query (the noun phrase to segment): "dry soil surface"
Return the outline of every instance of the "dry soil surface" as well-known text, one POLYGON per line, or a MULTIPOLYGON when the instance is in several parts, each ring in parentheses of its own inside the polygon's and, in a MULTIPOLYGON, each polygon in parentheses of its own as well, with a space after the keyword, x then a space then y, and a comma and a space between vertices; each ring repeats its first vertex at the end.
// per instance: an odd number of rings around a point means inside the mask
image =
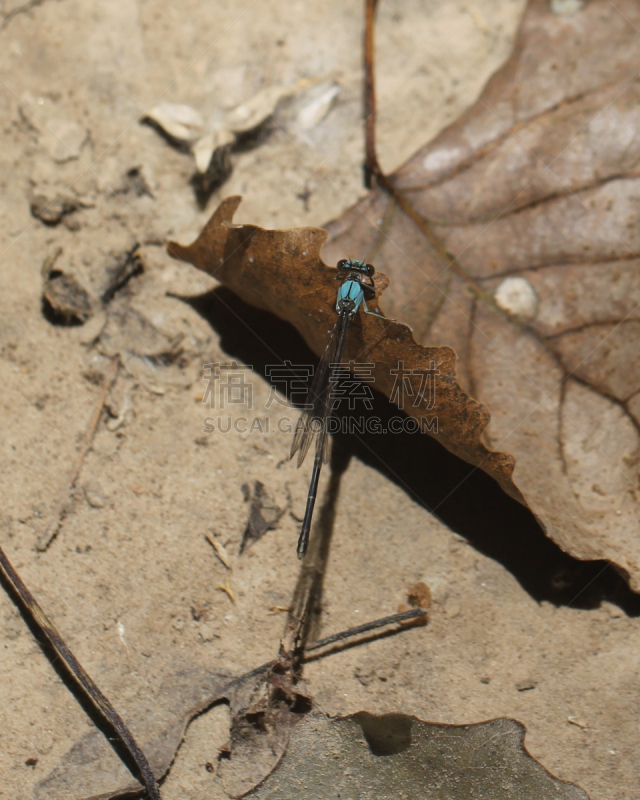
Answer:
MULTIPOLYGON (((226 297, 190 304, 176 297, 210 293, 216 282, 166 257, 164 239, 192 240, 219 198, 240 192, 245 198, 237 220, 276 228, 322 223, 339 215, 362 195, 361 62, 362 4, 265 0, 93 3, 80 0, 10 0, 2 3, 0 63, 2 76, 0 379, 2 386, 2 468, 0 534, 2 546, 94 679, 124 715, 140 697, 152 698, 178 667, 246 671, 275 656, 300 566, 294 549, 310 471, 287 460, 291 436, 277 431, 297 414, 281 400, 275 401, 257 365, 282 358, 263 344, 271 322, 226 297), (341 89, 329 113, 313 127, 295 133, 284 111, 267 138, 234 157, 234 174, 201 210, 188 183, 194 163, 139 120, 157 102, 186 103, 213 120, 267 86, 292 86, 304 79, 334 81, 341 89), (203 419, 212 414, 205 394, 204 365, 234 360, 252 389, 253 416, 270 420, 270 431, 206 434, 203 419), (59 326, 43 312, 41 267, 60 246, 56 268, 76 278, 92 298, 92 317, 83 325, 59 326), (43 553, 35 548, 68 481, 112 353, 123 354, 121 368, 56 538, 43 553), (257 480, 284 514, 274 529, 238 556, 249 508, 243 489, 257 480), (119 260, 137 241, 144 270, 116 294, 107 326, 99 298, 119 260), (36 198, 60 211, 58 224, 47 224, 31 214, 36 198), (232 569, 226 569, 205 537, 209 532, 229 551, 232 569)), ((526 591, 518 575, 435 517, 383 469, 354 456, 340 485, 319 630, 323 636, 395 611, 417 580, 429 584, 434 598, 428 626, 353 648, 305 667, 305 689, 327 713, 403 711, 434 722, 471 723, 504 715, 525 723, 527 749, 555 775, 583 786, 593 800, 627 800, 638 796, 640 753, 637 719, 639 629, 626 603, 557 604, 526 591)), ((381 164, 390 171, 470 105, 510 51, 522 1, 391 0, 380 4, 377 39, 380 111, 378 130, 381 164)), ((0 593, 0 798, 24 800, 93 725, 44 654, 9 595, 0 593)), ((228 737, 228 708, 220 705, 193 721, 161 791, 165 800, 226 798, 217 776, 218 749, 228 737)), ((236 421, 248 413, 232 403, 223 413, 236 421)), ((68 790, 68 800, 92 794, 80 786, 68 790)))

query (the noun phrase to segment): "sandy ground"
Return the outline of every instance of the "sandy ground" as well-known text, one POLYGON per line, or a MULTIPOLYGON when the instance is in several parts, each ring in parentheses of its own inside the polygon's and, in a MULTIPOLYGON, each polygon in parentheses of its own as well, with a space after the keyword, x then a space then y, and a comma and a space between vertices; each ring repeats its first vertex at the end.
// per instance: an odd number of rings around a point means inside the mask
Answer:
MULTIPOLYGON (((168 236, 190 242, 220 197, 240 192, 245 198, 237 219, 275 228, 324 223, 361 197, 361 3, 249 2, 127 2, 33 1, 17 12, 14 0, 2 4, 2 146, 0 350, 2 397, 2 546, 94 679, 123 713, 141 696, 152 698, 179 664, 244 671, 274 657, 280 637, 300 567, 294 545, 310 472, 287 461, 291 437, 276 431, 276 423, 297 417, 293 409, 272 402, 263 367, 284 358, 303 363, 306 350, 271 319, 221 295, 191 305, 171 296, 212 292, 215 282, 167 258, 161 244, 168 236), (233 176, 202 212, 189 185, 192 159, 172 148, 138 119, 159 100, 191 104, 208 117, 245 101, 266 85, 292 85, 304 78, 336 80, 341 92, 327 118, 301 136, 279 127, 260 146, 236 156, 233 176), (58 265, 98 298, 115 263, 137 240, 145 267, 116 300, 156 326, 165 345, 180 338, 180 356, 169 363, 129 357, 107 401, 111 417, 101 422, 58 536, 45 553, 36 549, 87 429, 109 349, 136 348, 147 357, 158 343, 135 326, 91 346, 105 320, 94 299, 94 316, 82 327, 55 326, 43 315, 41 265, 60 246, 58 265), (204 434, 203 364, 234 360, 249 366, 254 407, 275 433, 204 434), (279 524, 241 556, 237 555, 249 508, 241 486, 259 480, 284 513, 279 524), (77 205, 57 226, 47 226, 30 213, 36 195, 77 205), (226 570, 204 537, 211 532, 231 552, 233 571, 226 570), (150 191, 139 193, 126 174, 135 169, 150 191)), ((440 520, 428 513, 401 475, 408 458, 417 481, 450 492, 440 472, 465 473, 436 449, 390 450, 385 465, 363 451, 352 456, 340 485, 320 628, 322 636, 394 612, 418 579, 430 585, 434 600, 429 626, 343 652, 305 667, 306 690, 330 713, 403 711, 436 722, 469 723, 509 715, 527 725, 526 746, 554 775, 579 783, 594 800, 627 800, 637 796, 640 756, 638 739, 637 604, 612 578, 607 583, 550 550, 553 576, 537 582, 518 561, 502 554, 500 542, 522 542, 532 563, 545 561, 548 550, 526 514, 500 498, 487 480, 454 491, 440 520)), ((468 106, 509 51, 523 3, 494 0, 479 2, 381 2, 378 31, 381 163, 390 171, 468 106)), ((0 798, 26 799, 92 725, 51 665, 7 593, 0 593, 0 798)), ((228 708, 219 705, 193 722, 163 788, 164 800, 226 798, 215 773, 208 770, 228 735, 228 708)), ((67 800, 91 794, 78 786, 67 800)), ((227 413, 236 420, 244 410, 235 406, 227 413)))

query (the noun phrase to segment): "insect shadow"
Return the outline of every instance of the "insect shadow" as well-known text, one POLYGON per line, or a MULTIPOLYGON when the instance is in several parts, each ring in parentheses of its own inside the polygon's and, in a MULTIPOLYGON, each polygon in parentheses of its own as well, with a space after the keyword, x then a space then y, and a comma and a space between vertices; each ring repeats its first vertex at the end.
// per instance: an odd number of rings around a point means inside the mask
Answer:
MULTIPOLYGON (((614 566, 604 561, 580 561, 565 553, 546 535, 530 511, 505 494, 494 480, 481 470, 456 457, 430 436, 405 433, 385 436, 365 434, 340 434, 339 450, 378 470, 483 554, 497 561, 507 568, 534 600, 585 609, 597 608, 604 599, 614 603, 630 616, 640 616, 640 596, 633 593, 614 566)), ((295 365, 315 365, 318 360, 291 325, 245 303, 224 286, 195 298, 183 298, 204 318, 221 337, 221 348, 230 356, 252 366, 253 372, 268 379, 269 368, 287 361, 295 365)), ((403 413, 374 389, 372 414, 380 418, 383 427, 390 418, 403 413)), ((336 417, 348 413, 337 410, 336 417)))

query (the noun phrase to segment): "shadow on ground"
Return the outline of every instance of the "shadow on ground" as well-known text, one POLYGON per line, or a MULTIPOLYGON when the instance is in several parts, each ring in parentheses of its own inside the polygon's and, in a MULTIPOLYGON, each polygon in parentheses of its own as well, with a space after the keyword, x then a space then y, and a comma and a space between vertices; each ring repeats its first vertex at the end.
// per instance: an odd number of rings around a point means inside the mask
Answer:
MULTIPOLYGON (((436 441, 425 435, 417 434, 371 435, 340 435, 340 450, 358 458, 385 475, 480 552, 504 565, 535 600, 586 609, 598 607, 604 599, 615 603, 630 616, 640 616, 640 596, 634 594, 614 567, 603 561, 582 562, 566 554, 546 536, 530 511, 506 495, 488 475, 454 456, 436 441)), ((230 291, 223 287, 187 301, 220 335, 222 348, 230 357, 251 365, 255 373, 266 377, 267 368, 289 360, 293 365, 315 364, 318 360, 291 325, 244 303, 230 291)), ((383 427, 388 419, 402 413, 383 396, 374 392, 374 407, 370 412, 381 419, 383 427)))

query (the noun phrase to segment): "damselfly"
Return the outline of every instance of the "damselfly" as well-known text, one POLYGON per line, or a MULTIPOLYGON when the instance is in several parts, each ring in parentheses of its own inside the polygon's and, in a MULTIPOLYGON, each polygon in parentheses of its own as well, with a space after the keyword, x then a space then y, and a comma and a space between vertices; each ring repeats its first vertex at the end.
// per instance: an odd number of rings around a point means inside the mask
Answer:
POLYGON ((319 363, 307 397, 306 407, 297 422, 290 454, 290 459, 298 452, 298 468, 302 463, 315 438, 315 456, 305 513, 297 547, 298 557, 303 558, 307 550, 311 522, 322 463, 329 460, 329 440, 327 436, 327 422, 333 412, 334 400, 332 396, 334 370, 340 365, 350 325, 362 304, 366 313, 382 316, 368 310, 366 300, 376 296, 372 277, 375 271, 373 266, 362 261, 342 259, 337 264, 336 280, 341 280, 342 284, 338 289, 336 307, 338 318, 330 336, 327 346, 319 363))

